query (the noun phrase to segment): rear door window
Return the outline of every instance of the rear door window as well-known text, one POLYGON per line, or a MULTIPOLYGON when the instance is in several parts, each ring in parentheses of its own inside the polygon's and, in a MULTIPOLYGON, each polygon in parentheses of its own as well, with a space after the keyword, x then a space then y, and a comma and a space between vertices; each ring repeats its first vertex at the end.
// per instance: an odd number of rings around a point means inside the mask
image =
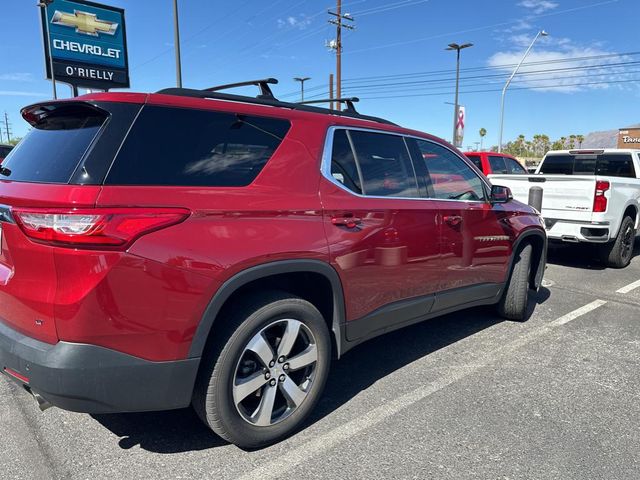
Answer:
POLYGON ((402 137, 395 135, 352 130, 349 134, 355 150, 356 160, 359 166, 362 177, 363 194, 373 196, 398 197, 419 198, 416 178, 406 145, 402 137))
POLYGON ((507 169, 505 162, 505 157, 491 155, 488 157, 492 174, 504 174, 511 173, 507 169))
POLYGON ((258 175, 281 143, 291 125, 287 120, 213 111, 146 106, 142 111, 127 137, 104 183, 112 185, 160 185, 183 186, 237 187, 249 185, 258 175))
POLYGON ((1 165, 6 169, 1 179, 23 182, 67 184, 97 135, 106 119, 106 113, 84 106, 75 106, 71 105, 59 107, 38 121, 20 143, 14 148, 1 165))

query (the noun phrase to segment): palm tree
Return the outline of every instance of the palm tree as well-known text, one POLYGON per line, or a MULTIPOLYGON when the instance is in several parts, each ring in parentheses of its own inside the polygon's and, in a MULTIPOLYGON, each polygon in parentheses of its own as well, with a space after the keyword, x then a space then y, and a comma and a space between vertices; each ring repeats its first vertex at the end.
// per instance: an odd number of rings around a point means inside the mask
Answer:
POLYGON ((562 147, 562 149, 564 149, 566 145, 566 142, 567 138, 563 136, 563 137, 560 138, 559 141, 561 143, 562 147))
POLYGON ((575 148, 576 136, 575 134, 571 134, 569 137, 569 149, 571 149, 575 148))
POLYGON ((482 152, 483 148, 483 139, 485 135, 486 137, 487 131, 485 128, 480 128, 479 133, 481 139, 480 144, 480 149, 482 152))
POLYGON ((578 135, 577 134, 576 139, 578 143, 578 147, 581 148, 585 137, 582 135, 578 135))

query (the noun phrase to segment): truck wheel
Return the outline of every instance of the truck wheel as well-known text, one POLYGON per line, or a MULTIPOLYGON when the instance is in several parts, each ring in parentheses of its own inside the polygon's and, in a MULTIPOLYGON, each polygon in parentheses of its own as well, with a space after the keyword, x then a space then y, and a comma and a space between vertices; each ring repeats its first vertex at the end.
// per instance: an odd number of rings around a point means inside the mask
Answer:
POLYGON ((331 341, 325 320, 315 306, 302 299, 283 292, 269 292, 261 295, 242 299, 243 307, 225 310, 229 315, 222 319, 228 327, 225 334, 219 331, 213 333, 221 337, 205 354, 194 392, 193 407, 202 420, 220 437, 243 448, 255 448, 268 445, 290 434, 299 427, 316 405, 324 387, 329 369, 331 354, 331 341))
POLYGON ((601 246, 600 251, 601 259, 608 267, 617 268, 624 268, 630 264, 633 254, 636 232, 634 220, 630 216, 625 216, 623 220, 618 234, 615 240, 601 246))
POLYGON ((532 246, 529 244, 525 244, 516 255, 513 267, 502 297, 498 305, 498 311, 499 315, 507 319, 521 321, 526 320, 528 302, 529 282, 531 268, 532 246))

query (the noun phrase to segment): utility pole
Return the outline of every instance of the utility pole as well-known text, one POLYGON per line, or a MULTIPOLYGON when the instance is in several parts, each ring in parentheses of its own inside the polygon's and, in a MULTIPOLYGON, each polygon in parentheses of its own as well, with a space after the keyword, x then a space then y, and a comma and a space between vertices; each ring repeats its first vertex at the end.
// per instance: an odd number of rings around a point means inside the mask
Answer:
POLYGON ((5 120, 4 120, 6 136, 7 136, 7 140, 8 144, 11 140, 10 133, 10 124, 8 119, 8 115, 6 111, 5 110, 4 116, 5 120))
POLYGON ((468 43, 461 45, 454 43, 448 44, 447 50, 456 50, 457 54, 456 69, 456 83, 455 90, 454 111, 453 126, 452 145, 457 146, 457 137, 456 133, 457 127, 459 106, 458 102, 459 88, 459 81, 460 59, 460 50, 474 46, 472 43, 468 43))
POLYGON ((176 83, 178 88, 182 88, 181 58, 180 49, 179 19, 178 18, 178 4, 177 0, 174 0, 174 40, 175 48, 176 70, 176 83))
POLYGON ((301 102, 304 102, 304 82, 308 80, 310 80, 311 77, 295 77, 294 80, 300 82, 301 88, 301 102))
MULTIPOLYGON (((331 43, 331 48, 334 48, 336 52, 336 98, 341 98, 341 62, 342 44, 341 35, 342 27, 351 30, 355 29, 355 26, 343 23, 343 19, 349 22, 354 22, 354 18, 348 13, 342 15, 342 4, 341 0, 337 0, 336 12, 328 11, 329 15, 336 17, 329 20, 329 23, 335 25, 337 30, 335 43, 331 43)), ((337 103, 337 109, 341 111, 341 104, 337 103)))

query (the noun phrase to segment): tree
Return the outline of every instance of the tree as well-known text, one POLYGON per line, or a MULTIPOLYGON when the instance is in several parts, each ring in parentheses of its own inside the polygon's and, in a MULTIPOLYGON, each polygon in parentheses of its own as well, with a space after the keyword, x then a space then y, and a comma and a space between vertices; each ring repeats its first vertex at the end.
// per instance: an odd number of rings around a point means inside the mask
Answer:
POLYGON ((487 134, 487 130, 484 128, 480 128, 479 133, 481 141, 480 142, 480 150, 483 150, 483 139, 486 135, 487 134))
POLYGON ((575 148, 576 136, 575 134, 571 134, 569 137, 569 149, 573 149, 575 148))
POLYGON ((578 148, 581 148, 585 138, 583 135, 578 135, 577 134, 576 139, 578 143, 578 148))

